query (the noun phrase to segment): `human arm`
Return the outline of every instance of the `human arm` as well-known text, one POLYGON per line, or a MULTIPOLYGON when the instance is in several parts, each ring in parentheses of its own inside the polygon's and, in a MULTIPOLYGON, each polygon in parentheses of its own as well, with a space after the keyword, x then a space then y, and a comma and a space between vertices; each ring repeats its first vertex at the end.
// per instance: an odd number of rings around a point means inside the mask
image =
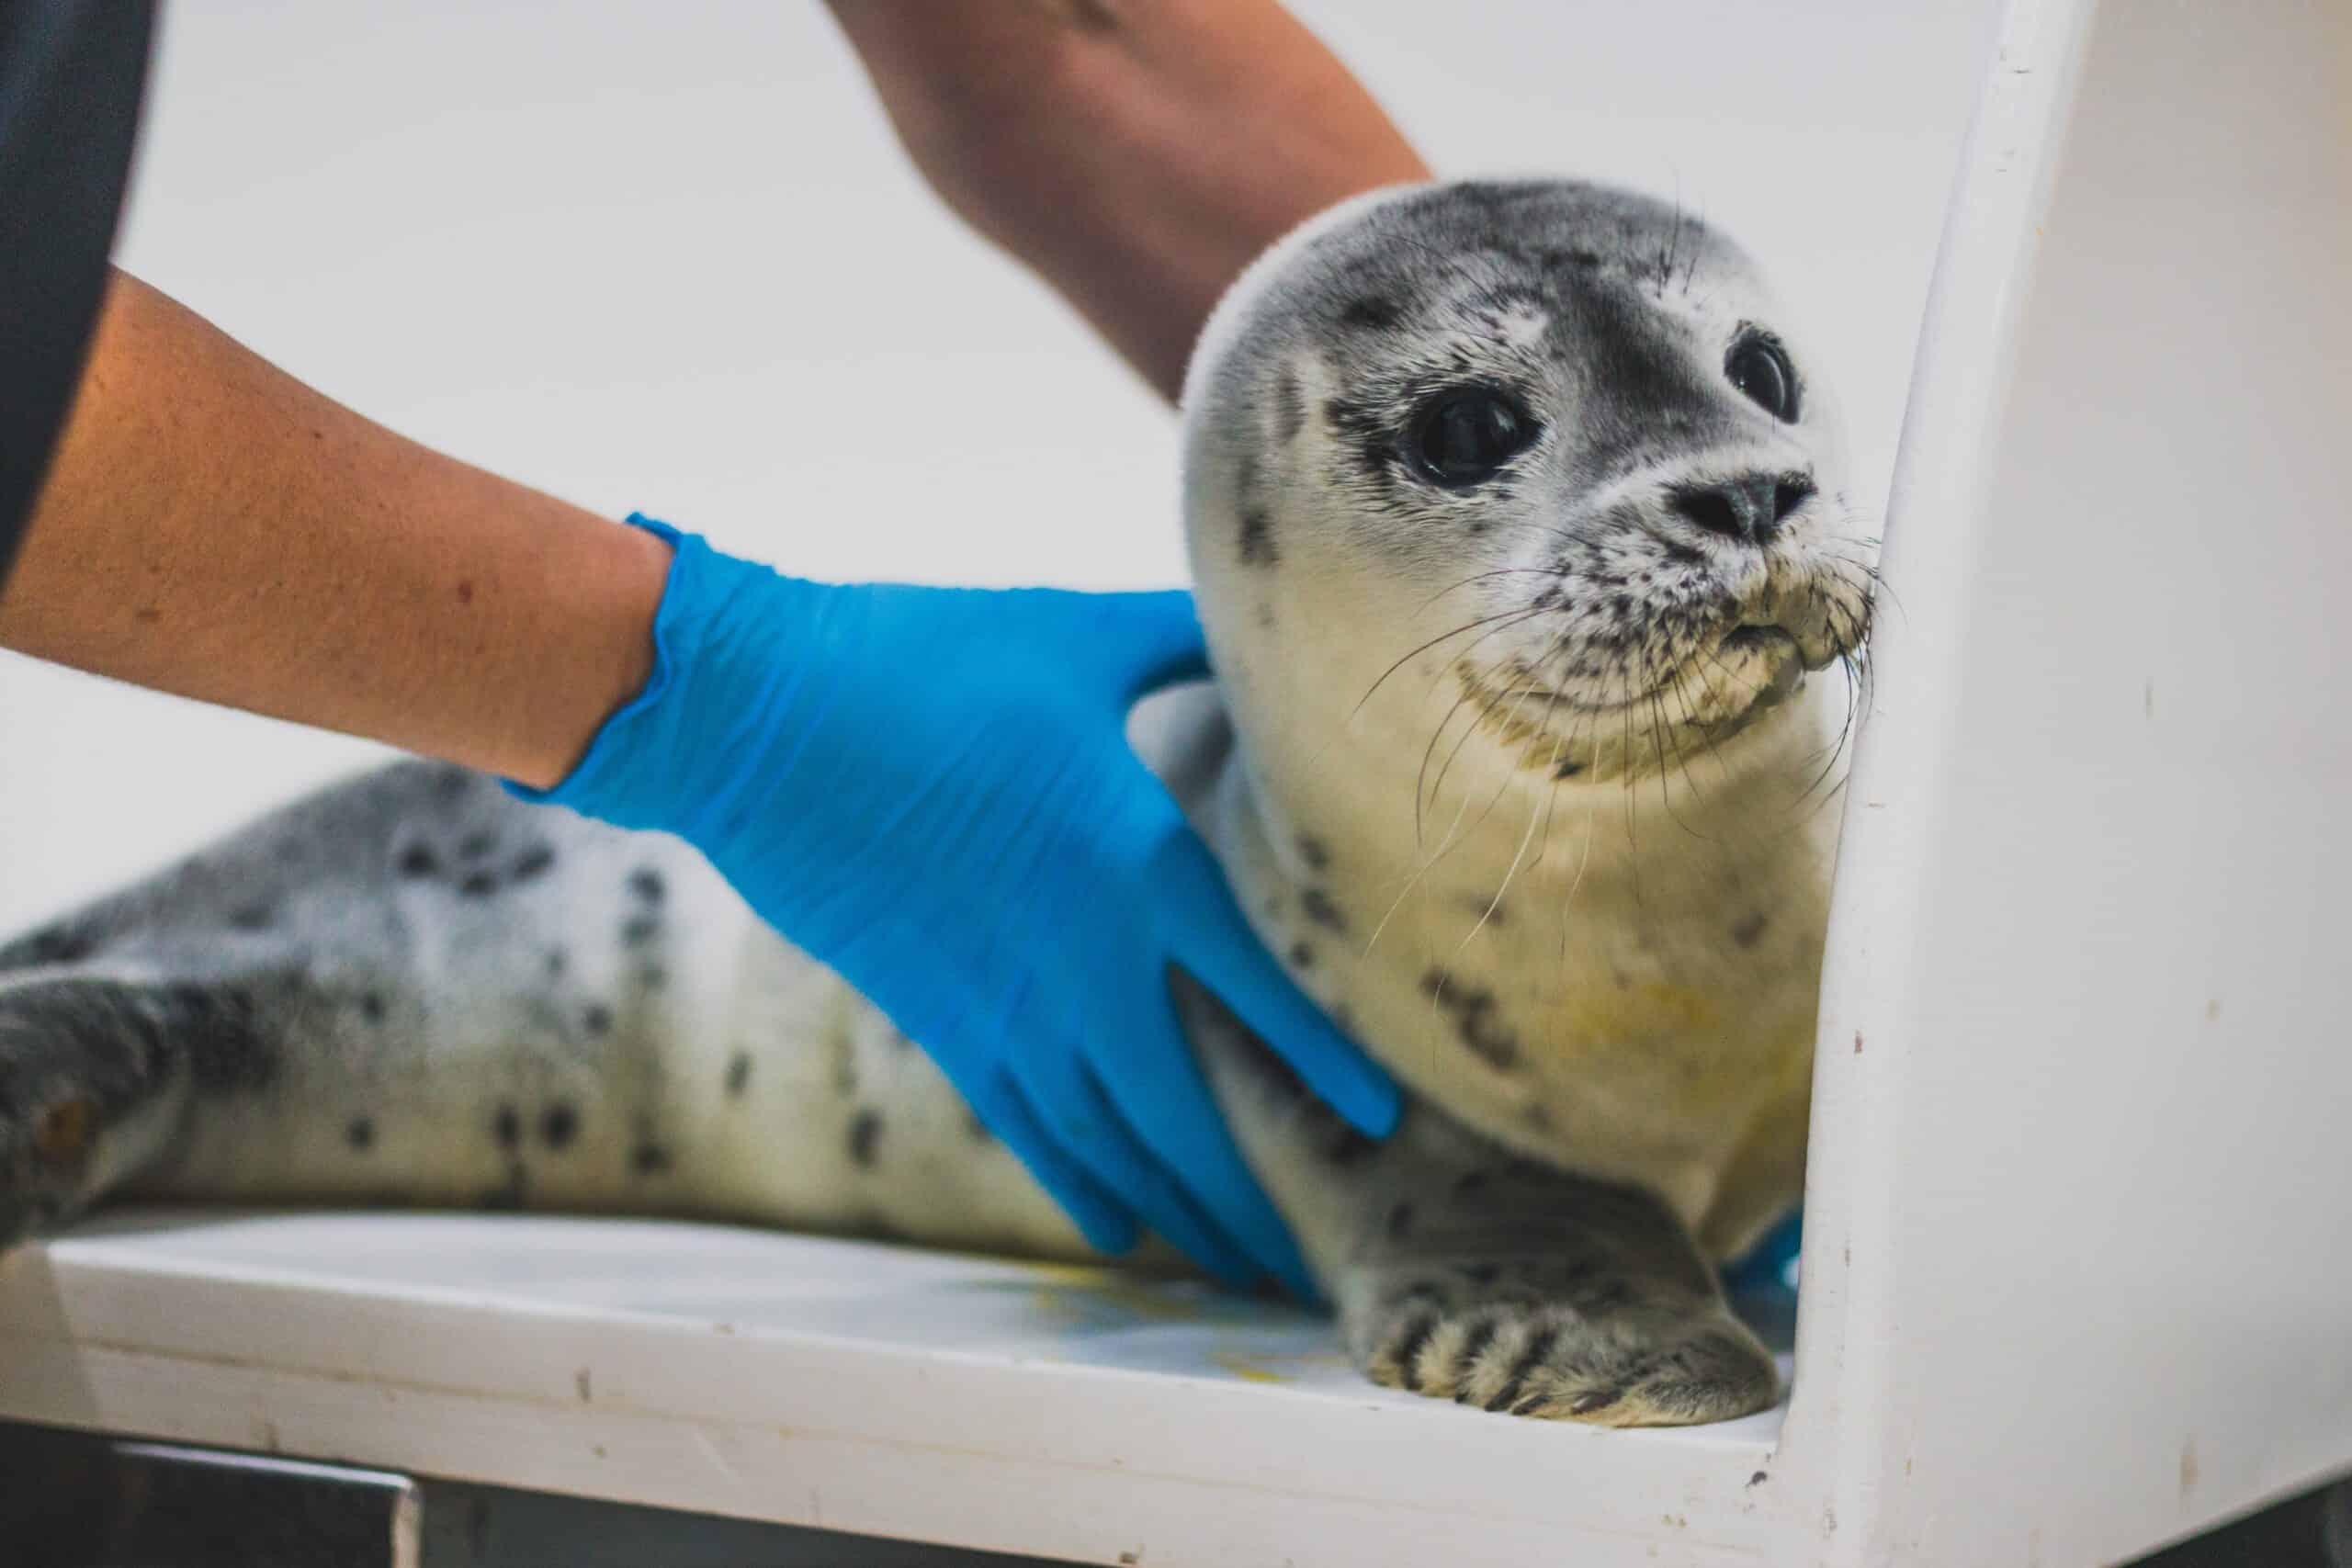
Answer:
MULTIPOLYGON (((0 645, 163 690, 372 738, 541 785, 562 776, 601 719, 643 682, 665 554, 644 535, 400 438, 293 379, 145 284, 115 273, 74 409, 40 493, 18 568, 0 588, 0 645)), ((1057 288, 1161 393, 1173 398, 1192 341, 1219 291, 1262 246, 1315 210, 1356 191, 1427 172, 1363 88, 1280 6, 1250 0, 1161 0, 1150 6, 933 6, 922 0, 834 0, 834 7, 916 162, 945 200, 1057 288)))
POLYGON ((1298 222, 1345 197, 1383 185, 1428 179, 1429 170, 1369 93, 1305 27, 1270 0, 1064 0, 942 6, 933 0, 830 0, 834 16, 860 56, 911 160, 947 205, 1051 284, 1165 398, 1175 400, 1193 341, 1220 293, 1252 258, 1298 222))
POLYGON ((39 496, 16 569, 0 586, 0 646, 163 691, 374 739, 539 785, 562 777, 607 715, 644 684, 652 660, 649 635, 670 554, 655 538, 428 449, 377 425, 287 375, 164 296, 119 271, 113 276, 75 403, 39 496))
MULTIPOLYGON (((562 776, 602 719, 644 682, 666 554, 648 536, 411 443, 301 384, 145 284, 115 273, 71 419, 42 488, 18 568, 0 587, 0 645, 170 692, 373 738, 540 785, 562 776)), ((1310 213, 1357 190, 1427 174, 1420 161, 1346 69, 1278 6, 1255 0, 939 6, 923 0, 834 0, 835 9, 917 164, 946 201, 1060 290, 1164 394, 1173 398, 1192 341, 1219 291, 1261 248, 1310 213)))

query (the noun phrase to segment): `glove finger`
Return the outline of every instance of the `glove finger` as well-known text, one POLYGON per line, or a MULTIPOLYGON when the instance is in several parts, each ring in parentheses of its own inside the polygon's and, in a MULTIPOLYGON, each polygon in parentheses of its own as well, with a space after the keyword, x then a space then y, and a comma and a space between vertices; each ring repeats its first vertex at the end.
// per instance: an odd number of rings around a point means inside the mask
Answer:
POLYGON ((1315 1093, 1367 1136, 1385 1138, 1394 1132, 1401 1113, 1401 1096, 1393 1079, 1342 1033, 1282 970, 1250 929, 1219 868, 1195 835, 1183 830, 1170 834, 1155 859, 1155 871, 1171 908, 1168 942, 1177 960, 1292 1067, 1315 1093))
POLYGON ((1123 1194, 1149 1227, 1230 1289, 1250 1290, 1267 1271, 1196 1203, 1182 1185, 1164 1169, 1091 1074, 1084 1076, 1082 1091, 1091 1103, 1090 1122, 1115 1128, 1112 1156, 1119 1168, 1134 1175, 1123 1194))
POLYGON ((1108 672, 1122 705, 1128 705, 1158 688, 1182 681, 1204 678, 1209 672, 1207 651, 1192 595, 1188 589, 1098 594, 1092 597, 1106 618, 1114 647, 1108 672))
POLYGON ((967 1096, 974 1110, 1077 1226, 1089 1244, 1105 1255, 1117 1256, 1131 1251, 1139 1236, 1133 1211, 1066 1151, 1016 1082, 1001 1073, 984 1093, 967 1096))
POLYGON ((1159 1168, 1170 1175, 1190 1201, 1288 1289, 1308 1302, 1318 1299, 1314 1283, 1287 1226, 1245 1163, 1175 1017, 1164 976, 1158 976, 1119 1013, 1115 1034, 1096 1040, 1090 1055, 1095 1076, 1116 1113, 1138 1133, 1159 1168))
POLYGON ((1036 1043, 1050 1040, 1057 1046, 1069 1039, 1076 1020, 1045 1019, 1039 1010, 1022 1019, 1023 1049, 1012 1068, 1029 1101, 1065 1156, 1075 1161, 1153 1230, 1227 1284, 1246 1289, 1264 1271, 1213 1222, 1206 1222, 1097 1082, 1078 1051, 1039 1049, 1036 1043))

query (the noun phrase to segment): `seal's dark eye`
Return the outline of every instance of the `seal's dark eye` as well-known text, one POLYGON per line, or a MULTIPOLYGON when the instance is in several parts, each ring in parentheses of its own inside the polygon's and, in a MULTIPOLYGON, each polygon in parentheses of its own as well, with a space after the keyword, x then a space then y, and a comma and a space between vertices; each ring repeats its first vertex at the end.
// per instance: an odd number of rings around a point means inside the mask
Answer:
POLYGON ((1798 415, 1798 391, 1795 375, 1781 347, 1768 336, 1751 332, 1741 336, 1726 356, 1725 374, 1734 385, 1754 402, 1783 423, 1793 423, 1798 415))
POLYGON ((1417 467, 1428 477, 1448 487, 1465 487, 1484 481, 1533 440, 1538 427, 1522 408, 1499 392, 1487 388, 1444 392, 1422 407, 1408 432, 1406 449, 1417 467))

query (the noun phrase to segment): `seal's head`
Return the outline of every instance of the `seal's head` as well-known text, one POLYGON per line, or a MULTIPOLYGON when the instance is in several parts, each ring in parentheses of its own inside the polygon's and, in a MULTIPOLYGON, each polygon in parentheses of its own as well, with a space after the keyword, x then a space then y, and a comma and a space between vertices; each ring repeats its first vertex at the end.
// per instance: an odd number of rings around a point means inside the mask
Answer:
POLYGON ((1398 726, 1418 739, 1457 712, 1499 763, 1543 781, 1623 779, 1664 770, 1703 750, 1736 771, 1808 673, 1856 655, 1867 636, 1872 548, 1849 504, 1836 413, 1804 348, 1742 251, 1674 205, 1587 183, 1442 184, 1375 193, 1334 209, 1280 243, 1244 276, 1211 320, 1187 383, 1187 517, 1204 622, 1244 734, 1344 719, 1355 741, 1398 726))

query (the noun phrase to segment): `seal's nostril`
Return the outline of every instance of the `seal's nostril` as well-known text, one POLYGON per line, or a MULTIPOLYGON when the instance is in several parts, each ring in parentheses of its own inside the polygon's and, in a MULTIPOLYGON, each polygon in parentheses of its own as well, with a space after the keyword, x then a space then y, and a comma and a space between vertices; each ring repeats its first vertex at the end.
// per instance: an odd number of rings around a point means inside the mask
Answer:
POLYGON ((1711 533, 1752 544, 1768 536, 1815 491, 1805 476, 1750 474, 1726 482, 1686 487, 1672 493, 1669 504, 1675 512, 1711 533))
POLYGON ((1774 524, 1785 521, 1790 514, 1816 493, 1815 487, 1810 479, 1801 474, 1786 474, 1779 479, 1777 500, 1772 510, 1774 524))
POLYGON ((1674 510, 1707 531, 1736 538, 1746 537, 1749 531, 1744 509, 1724 490, 1707 489, 1680 491, 1672 502, 1674 510))

